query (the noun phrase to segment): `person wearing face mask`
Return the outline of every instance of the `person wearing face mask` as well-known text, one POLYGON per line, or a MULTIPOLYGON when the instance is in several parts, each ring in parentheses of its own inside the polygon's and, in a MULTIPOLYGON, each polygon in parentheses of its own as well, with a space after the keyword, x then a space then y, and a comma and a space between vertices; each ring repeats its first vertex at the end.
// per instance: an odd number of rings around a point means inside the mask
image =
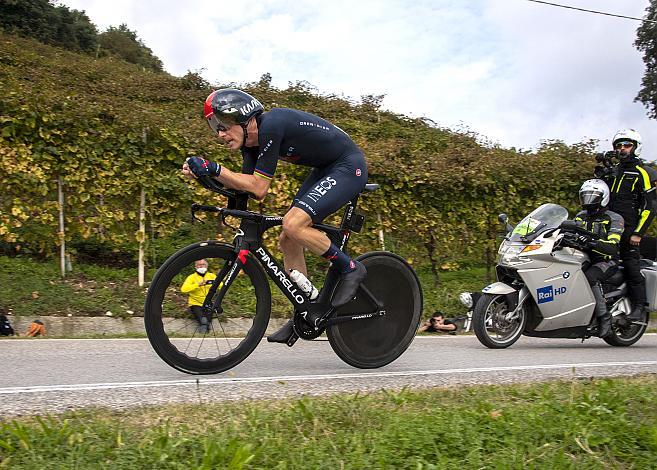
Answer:
POLYGON ((210 331, 212 320, 210 312, 204 315, 202 305, 213 281, 217 276, 213 273, 208 273, 208 262, 204 259, 200 259, 195 262, 195 272, 188 276, 181 287, 181 292, 188 295, 188 304, 190 312, 196 319, 199 324, 199 332, 205 333, 210 331))
POLYGON ((656 189, 657 173, 640 159, 642 147, 641 135, 635 129, 622 129, 615 134, 612 140, 613 151, 605 153, 605 157, 618 159, 618 163, 606 168, 596 167, 596 175, 603 178, 610 188, 610 200, 609 209, 621 215, 625 222, 625 228, 620 241, 620 253, 633 307, 626 320, 632 322, 642 322, 644 318, 646 299, 645 281, 640 271, 640 242, 657 213, 657 194, 656 189))

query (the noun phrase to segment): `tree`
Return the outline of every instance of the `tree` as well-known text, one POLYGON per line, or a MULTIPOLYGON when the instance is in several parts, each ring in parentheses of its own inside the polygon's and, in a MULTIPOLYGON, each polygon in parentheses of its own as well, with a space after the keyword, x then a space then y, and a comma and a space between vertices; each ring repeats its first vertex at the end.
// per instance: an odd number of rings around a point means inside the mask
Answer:
POLYGON ((651 0, 649 5, 646 10, 647 14, 643 19, 651 21, 643 21, 637 32, 637 38, 634 44, 637 49, 643 53, 643 58, 646 68, 642 81, 641 88, 635 100, 642 102, 647 109, 649 117, 657 119, 657 13, 657 0, 651 0))
POLYGON ((61 5, 56 6, 51 0, 0 0, 0 26, 7 31, 35 38, 44 43, 64 47, 70 50, 90 52, 96 48, 97 29, 83 11, 73 10, 61 5))
POLYGON ((161 60, 154 55, 151 49, 146 46, 137 36, 136 32, 129 29, 126 24, 122 24, 118 27, 110 27, 98 36, 102 55, 110 54, 115 55, 127 61, 141 66, 148 70, 157 72, 161 72, 163 69, 161 60))

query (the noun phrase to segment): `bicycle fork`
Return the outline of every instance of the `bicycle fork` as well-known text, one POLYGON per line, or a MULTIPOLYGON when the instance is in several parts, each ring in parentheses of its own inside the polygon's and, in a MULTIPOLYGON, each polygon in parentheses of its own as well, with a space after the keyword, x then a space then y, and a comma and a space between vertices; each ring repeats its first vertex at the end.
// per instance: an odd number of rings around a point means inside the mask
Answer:
POLYGON ((221 304, 228 289, 236 278, 246 262, 246 257, 248 254, 248 250, 239 250, 234 259, 229 259, 218 274, 216 278, 208 292, 204 301, 203 308, 219 315, 223 313, 223 309, 221 304), (213 302, 212 300, 218 289, 218 293, 213 302))

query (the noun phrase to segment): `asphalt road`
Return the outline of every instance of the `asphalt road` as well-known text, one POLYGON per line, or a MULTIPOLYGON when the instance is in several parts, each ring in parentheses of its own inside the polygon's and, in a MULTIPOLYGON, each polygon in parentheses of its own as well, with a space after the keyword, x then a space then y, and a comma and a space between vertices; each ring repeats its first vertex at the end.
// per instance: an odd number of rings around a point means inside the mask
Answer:
POLYGON ((292 348, 263 341, 249 358, 231 371, 211 376, 191 376, 174 370, 159 359, 146 339, 100 340, 1 340, 0 347, 3 369, 0 379, 0 415, 8 416, 41 412, 57 412, 91 406, 100 406, 121 409, 144 405, 189 402, 204 403, 223 400, 279 398, 332 393, 467 384, 482 384, 548 380, 559 378, 632 375, 642 373, 657 373, 657 334, 646 334, 634 347, 614 348, 595 338, 582 343, 577 340, 522 338, 511 348, 504 350, 489 350, 480 345, 474 336, 422 336, 417 338, 406 353, 393 363, 381 369, 360 370, 343 363, 332 351, 327 341, 299 342, 292 348))

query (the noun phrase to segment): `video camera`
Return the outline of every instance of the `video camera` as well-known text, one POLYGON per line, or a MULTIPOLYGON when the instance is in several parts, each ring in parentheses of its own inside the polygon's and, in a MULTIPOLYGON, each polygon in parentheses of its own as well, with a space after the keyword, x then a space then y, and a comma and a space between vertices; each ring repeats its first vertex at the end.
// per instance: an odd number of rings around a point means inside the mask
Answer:
POLYGON ((619 160, 619 152, 615 150, 604 152, 595 154, 596 161, 601 165, 597 165, 594 170, 594 175, 598 178, 603 178, 607 177, 611 175, 614 164, 614 159, 619 160))

